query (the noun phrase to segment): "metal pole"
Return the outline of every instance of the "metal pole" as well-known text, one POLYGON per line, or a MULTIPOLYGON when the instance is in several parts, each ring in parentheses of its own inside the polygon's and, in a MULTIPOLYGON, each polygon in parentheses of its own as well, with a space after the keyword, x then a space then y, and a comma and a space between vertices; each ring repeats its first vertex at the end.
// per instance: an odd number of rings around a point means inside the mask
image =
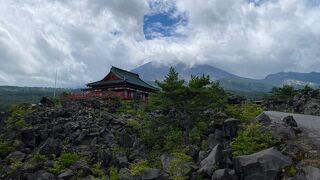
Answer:
POLYGON ((56 97, 56 92, 57 78, 57 68, 55 74, 55 78, 54 91, 54 97, 56 97))

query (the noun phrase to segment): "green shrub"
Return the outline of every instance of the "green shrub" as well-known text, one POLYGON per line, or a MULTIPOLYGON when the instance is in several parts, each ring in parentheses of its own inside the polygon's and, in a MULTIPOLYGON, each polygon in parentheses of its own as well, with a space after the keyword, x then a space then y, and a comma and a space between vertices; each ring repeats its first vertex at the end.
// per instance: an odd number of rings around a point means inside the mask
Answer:
POLYGON ((59 158, 55 159, 53 167, 48 169, 51 172, 55 174, 61 174, 64 169, 68 168, 78 160, 80 159, 79 155, 75 153, 62 153, 59 158))
POLYGON ((10 166, 14 171, 20 168, 21 166, 22 168, 23 163, 19 161, 15 161, 13 162, 12 162, 10 166))
POLYGON ((136 176, 140 174, 142 172, 150 168, 148 165, 148 162, 143 160, 142 160, 138 162, 130 165, 129 168, 130 172, 132 176, 136 176))
POLYGON ((182 149, 183 132, 180 129, 176 128, 172 128, 172 126, 164 136, 165 140, 164 141, 164 150, 168 152, 173 152, 182 149))
POLYGON ((14 151, 14 147, 11 145, 13 145, 12 141, 5 140, 1 140, 0 138, 0 157, 4 157, 5 156, 11 152, 14 151))
POLYGON ((141 130, 142 126, 137 120, 129 119, 131 120, 128 120, 127 124, 128 126, 133 128, 133 129, 137 131, 141 130))
POLYGON ((108 171, 109 173, 109 179, 112 180, 119 180, 120 178, 120 176, 118 170, 114 167, 110 167, 108 171))
POLYGON ((272 136, 272 134, 264 132, 261 131, 261 125, 259 124, 249 124, 244 127, 244 128, 232 142, 231 141, 232 152, 234 156, 244 155, 248 155, 262 150, 266 149, 275 145, 279 142, 279 140, 272 136))
POLYGON ((175 153, 171 154, 174 155, 175 159, 171 161, 169 168, 169 174, 172 180, 182 180, 187 179, 186 175, 191 169, 191 165, 193 164, 192 159, 191 157, 183 153, 175 153))
POLYGON ((27 125, 27 124, 24 119, 21 119, 19 120, 14 124, 20 128, 26 127, 27 125))
POLYGON ((25 116, 32 113, 34 111, 30 105, 26 104, 22 104, 20 105, 16 105, 11 107, 9 111, 10 112, 10 116, 5 120, 5 125, 7 128, 11 128, 16 127, 22 128, 26 126, 27 126, 27 124, 24 119, 25 116))
POLYGON ((285 168, 285 174, 289 177, 294 177, 298 172, 297 168, 294 166, 289 166, 285 168))
MULTIPOLYGON (((278 103, 282 103, 287 101, 293 98, 298 92, 298 91, 294 89, 294 87, 286 85, 282 86, 284 87, 274 87, 270 93, 264 97, 264 99, 271 100, 278 103)), ((308 91, 308 87, 306 90, 308 91)))
POLYGON ((229 116, 239 119, 244 122, 248 122, 256 117, 263 112, 263 110, 259 105, 253 104, 245 104, 240 106, 234 105, 228 105, 226 110, 229 116))
POLYGON ((47 160, 47 157, 44 155, 38 154, 34 154, 36 155, 33 155, 32 159, 33 161, 42 162, 47 160))
POLYGON ((204 122, 198 122, 195 126, 195 127, 191 129, 190 134, 190 142, 193 144, 199 144, 201 139, 202 138, 200 138, 203 133, 208 129, 208 123, 204 122))
POLYGON ((121 103, 120 107, 117 109, 117 112, 121 113, 125 112, 123 113, 135 113, 135 111, 133 107, 133 101, 129 100, 122 100, 121 103))
POLYGON ((92 172, 94 176, 100 178, 105 176, 105 173, 103 169, 102 164, 103 163, 99 162, 95 164, 94 164, 92 168, 92 172))

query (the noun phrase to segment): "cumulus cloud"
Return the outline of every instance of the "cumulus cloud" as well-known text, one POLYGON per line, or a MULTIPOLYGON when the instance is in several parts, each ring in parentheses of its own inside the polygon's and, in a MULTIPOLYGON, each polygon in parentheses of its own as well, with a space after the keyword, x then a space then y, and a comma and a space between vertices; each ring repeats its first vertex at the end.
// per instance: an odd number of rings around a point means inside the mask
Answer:
POLYGON ((78 87, 88 82, 102 78, 112 65, 130 69, 147 62, 152 61, 163 63, 185 62, 191 65, 198 63, 207 63, 246 77, 261 78, 269 73, 284 71, 297 71, 301 72, 320 71, 320 8, 317 0, 173 0, 67 0, 9 0, 0 2, 0 84, 36 86, 52 86, 54 82, 54 73, 58 71, 58 85, 64 87, 78 87), (153 26, 145 28, 146 18, 159 13, 175 20, 168 26, 153 21, 153 26), (161 32, 162 28, 171 32, 169 33, 161 32), (146 38, 147 33, 152 34, 151 38, 146 38))

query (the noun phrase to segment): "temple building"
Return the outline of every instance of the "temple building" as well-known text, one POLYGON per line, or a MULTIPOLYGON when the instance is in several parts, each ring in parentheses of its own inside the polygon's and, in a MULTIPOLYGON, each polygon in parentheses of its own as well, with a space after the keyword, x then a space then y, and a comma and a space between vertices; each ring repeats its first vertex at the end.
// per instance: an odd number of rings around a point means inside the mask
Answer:
POLYGON ((112 67, 110 71, 102 80, 95 82, 94 82, 87 84, 88 88, 83 90, 91 93, 95 93, 108 92, 112 93, 112 95, 119 97, 126 100, 132 100, 136 98, 137 97, 142 100, 145 101, 147 100, 149 95, 158 91, 159 91, 159 89, 155 87, 154 87, 140 79, 139 75, 116 67, 112 67))

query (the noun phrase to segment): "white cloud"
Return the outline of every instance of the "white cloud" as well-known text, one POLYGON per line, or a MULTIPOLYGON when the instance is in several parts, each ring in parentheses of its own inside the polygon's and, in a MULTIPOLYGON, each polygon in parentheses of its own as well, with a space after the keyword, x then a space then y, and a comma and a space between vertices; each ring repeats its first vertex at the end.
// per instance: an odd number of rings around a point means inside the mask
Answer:
POLYGON ((251 77, 262 77, 269 73, 281 71, 320 71, 320 13, 319 2, 312 0, 266 0, 251 2, 247 0, 167 0, 163 1, 155 0, 47 0, 0 0, 0 84, 39 86, 52 86, 56 68, 59 73, 59 86, 71 87, 80 86, 86 83, 103 77, 110 66, 114 65, 129 69, 148 61, 157 61, 161 63, 169 63, 181 61, 191 64, 198 63, 207 63, 240 75, 251 77), (182 14, 188 18, 188 24, 175 25, 174 30, 183 37, 163 37, 155 34, 156 39, 146 40, 143 33, 143 21, 144 15, 170 11, 175 4, 177 12, 173 15, 182 14), (147 3, 151 3, 152 10, 147 3))

